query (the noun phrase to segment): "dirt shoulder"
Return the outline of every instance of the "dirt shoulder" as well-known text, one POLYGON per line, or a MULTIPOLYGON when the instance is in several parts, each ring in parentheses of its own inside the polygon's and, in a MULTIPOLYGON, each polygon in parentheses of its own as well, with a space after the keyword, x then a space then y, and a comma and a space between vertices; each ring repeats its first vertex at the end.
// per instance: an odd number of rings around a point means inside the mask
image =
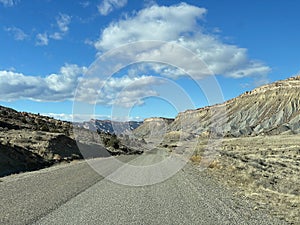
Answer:
MULTIPOLYGON (((237 138, 229 138, 223 139, 222 144, 216 147, 216 156, 213 161, 209 163, 207 173, 215 178, 220 182, 227 185, 234 190, 238 195, 245 196, 253 201, 257 204, 257 208, 264 208, 269 210, 271 214, 291 224, 300 224, 300 135, 278 135, 274 136, 264 136, 237 138)), ((206 146, 198 144, 198 148, 196 154, 198 158, 194 158, 194 164, 200 167, 206 159, 202 155, 206 146)))

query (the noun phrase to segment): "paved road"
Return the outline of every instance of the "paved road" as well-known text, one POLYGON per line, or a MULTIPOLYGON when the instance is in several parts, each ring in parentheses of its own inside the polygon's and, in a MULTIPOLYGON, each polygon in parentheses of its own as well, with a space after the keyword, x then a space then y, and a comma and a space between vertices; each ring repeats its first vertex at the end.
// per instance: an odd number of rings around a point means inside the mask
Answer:
MULTIPOLYGON (((0 184, 0 224, 112 224, 230 224, 282 224, 282 222, 268 217, 262 211, 254 210, 252 204, 242 199, 237 199, 227 190, 219 185, 192 166, 188 164, 171 178, 157 184, 144 186, 129 186, 115 183, 100 176, 85 161, 65 166, 60 166, 40 171, 3 178, 0 184)), ((124 156, 118 158, 134 166, 149 165, 159 162, 168 156, 162 151, 156 151, 136 157, 124 156)), ((99 166, 106 177, 116 171, 126 171, 126 167, 117 163, 111 158, 90 160, 93 165, 99 166)))

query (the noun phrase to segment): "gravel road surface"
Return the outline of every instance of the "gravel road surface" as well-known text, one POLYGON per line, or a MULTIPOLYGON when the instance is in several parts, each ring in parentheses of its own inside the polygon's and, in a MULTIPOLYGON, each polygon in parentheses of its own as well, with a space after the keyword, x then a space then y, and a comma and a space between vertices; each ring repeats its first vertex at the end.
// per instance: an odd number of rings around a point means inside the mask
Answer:
MULTIPOLYGON (((264 211, 256 210, 252 203, 237 197, 230 191, 220 185, 190 164, 188 164, 173 176, 165 181, 153 185, 141 186, 131 186, 114 183, 95 172, 86 162, 78 162, 65 165, 57 166, 39 171, 10 176, 1 179, 0 186, 0 224, 84 224, 206 224, 232 224, 284 224, 283 222, 271 217, 264 211)), ((121 156, 117 158, 122 161, 137 166, 154 164, 169 156, 162 151, 156 151, 137 156, 121 156)), ((122 170, 122 165, 114 163, 113 157, 102 159, 94 159, 90 161, 95 165, 99 165, 106 176, 117 170, 122 170)))

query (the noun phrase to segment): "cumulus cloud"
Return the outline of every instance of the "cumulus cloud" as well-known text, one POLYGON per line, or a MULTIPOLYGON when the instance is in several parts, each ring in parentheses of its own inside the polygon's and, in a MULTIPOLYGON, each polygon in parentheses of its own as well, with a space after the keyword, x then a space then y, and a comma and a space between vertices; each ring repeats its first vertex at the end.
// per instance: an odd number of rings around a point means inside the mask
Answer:
POLYGON ((28 36, 22 29, 12 26, 14 27, 8 27, 4 28, 4 30, 11 34, 14 38, 15 40, 20 41, 24 40, 28 38, 28 36))
POLYGON ((58 30, 54 32, 50 33, 51 32, 38 33, 36 36, 36 45, 39 46, 45 46, 49 44, 50 39, 57 40, 61 40, 66 35, 69 30, 69 25, 71 22, 71 16, 68 16, 70 15, 60 13, 56 18, 56 23, 58 30))
POLYGON ((63 38, 63 34, 59 32, 55 32, 49 36, 51 38, 55 40, 61 40, 63 38))
MULTIPOLYGON (((192 74, 193 78, 201 79, 213 73, 237 78, 249 76, 260 76, 268 73, 270 68, 258 60, 249 59, 247 49, 231 44, 226 44, 213 34, 205 33, 203 28, 199 25, 207 12, 206 9, 183 3, 167 7, 154 5, 110 24, 103 30, 99 38, 94 44, 100 55, 105 52, 125 44, 139 41, 154 40, 165 41, 165 43, 152 42, 139 42, 142 49, 144 45, 154 45, 145 52, 139 52, 139 48, 128 48, 124 54, 116 54, 112 63, 105 64, 104 72, 106 67, 115 66, 114 71, 118 71, 125 65, 121 62, 134 61, 140 61, 151 59, 150 62, 163 62, 159 64, 152 64, 147 67, 141 64, 143 74, 158 74, 166 77, 175 78, 192 74), (193 51, 195 57, 175 47, 179 45, 193 51), (169 66, 165 62, 171 62, 179 68, 169 66), (184 65, 189 65, 188 70, 184 70, 184 65), (199 66, 199 57, 203 63, 199 66), (151 69, 155 73, 150 73, 151 69)), ((87 77, 81 75, 88 71, 86 67, 80 67, 76 65, 64 65, 59 72, 45 77, 37 76, 30 76, 12 71, 0 71, 0 99, 6 101, 18 99, 31 99, 37 101, 62 101, 75 98, 79 101, 110 106, 115 105, 130 107, 134 104, 143 104, 143 98, 151 96, 159 96, 159 90, 152 87, 163 86, 160 80, 153 76, 138 76, 135 68, 128 71, 127 76, 105 79, 99 75, 87 77)), ((36 45, 48 45, 50 38, 60 40, 68 31, 71 17, 65 14, 61 14, 56 18, 57 26, 57 31, 49 35, 49 32, 36 34, 36 45)), ((117 7, 115 1, 104 0, 102 4, 110 4, 106 11, 108 13, 117 7)))
POLYGON ((105 16, 112 12, 115 9, 121 8, 125 6, 127 4, 127 0, 103 0, 98 6, 98 10, 100 14, 105 16))
POLYGON ((50 38, 57 40, 60 40, 65 36, 69 29, 69 25, 71 21, 71 17, 69 15, 65 14, 58 14, 60 15, 56 17, 56 21, 59 31, 55 32, 54 33, 50 35, 50 38))
POLYGON ((86 70, 86 67, 80 67, 76 65, 64 65, 60 70, 59 74, 51 74, 45 77, 37 76, 30 76, 10 71, 0 71, 0 99, 4 101, 10 101, 20 99, 29 99, 37 101, 62 101, 73 98, 76 87, 79 79, 86 70))
POLYGON ((99 50, 108 50, 119 46, 120 45, 136 41, 145 40, 152 40, 173 41, 190 32, 194 32, 197 28, 197 19, 202 19, 206 12, 206 9, 188 5, 186 4, 182 4, 168 7, 155 5, 149 8, 146 8, 138 12, 131 17, 128 17, 115 23, 111 23, 102 33, 99 40, 95 42, 95 47, 99 50))
POLYGON ((61 120, 66 121, 73 121, 73 116, 72 114, 58 113, 39 113, 42 115, 50 117, 61 120))
POLYGON ((5 7, 11 7, 15 5, 20 1, 18 0, 0 0, 0 3, 5 7))
POLYGON ((106 80, 97 77, 93 78, 83 79, 78 87, 75 100, 78 101, 87 102, 92 104, 111 105, 116 105, 124 107, 130 107, 134 104, 139 105, 144 103, 142 99, 149 96, 158 96, 158 93, 152 89, 153 86, 162 84, 162 81, 158 80, 152 76, 146 76, 144 75, 139 77, 133 77, 125 76, 120 78, 116 78, 112 77, 106 80))
POLYGON ((19 99, 28 99, 36 101, 58 101, 73 100, 81 102, 85 102, 95 104, 95 103, 103 105, 116 105, 125 107, 129 107, 135 104, 143 104, 142 98, 149 96, 158 96, 158 93, 152 90, 151 86, 162 84, 162 82, 151 76, 132 77, 126 76, 119 78, 112 77, 106 80, 104 80, 99 77, 90 78, 83 75, 87 72, 87 68, 72 64, 67 64, 60 69, 59 73, 55 74, 51 74, 45 77, 37 76, 30 76, 11 71, 0 71, 0 100, 5 101, 11 101, 19 99))
POLYGON ((47 33, 38 33, 36 36, 36 45, 39 46, 44 46, 48 45, 49 41, 47 33))
MULTIPOLYGON (((178 5, 168 6, 163 6, 153 5, 116 22, 111 23, 108 27, 103 30, 99 38, 94 44, 95 48, 102 52, 112 49, 127 43, 131 43, 137 41, 152 40, 156 40, 176 43, 189 49, 205 62, 210 70, 216 74, 218 74, 236 78, 255 75, 266 75, 271 69, 263 63, 256 60, 249 59, 247 53, 247 49, 239 47, 235 45, 223 43, 221 40, 212 34, 205 33, 199 24, 207 12, 206 9, 186 4, 185 2, 178 5)), ((176 57, 172 56, 175 63, 184 60, 188 61, 188 59, 183 59, 180 55, 176 57)), ((179 75, 185 75, 176 73, 174 78, 179 75)), ((157 50, 152 52, 157 55, 157 50)), ((166 67, 162 67, 165 71, 166 67)), ((197 77, 202 78, 202 76, 197 77)))
POLYGON ((71 17, 69 15, 65 14, 59 14, 59 15, 56 19, 58 27, 59 27, 60 31, 65 33, 66 32, 69 30, 68 26, 71 21, 71 17))

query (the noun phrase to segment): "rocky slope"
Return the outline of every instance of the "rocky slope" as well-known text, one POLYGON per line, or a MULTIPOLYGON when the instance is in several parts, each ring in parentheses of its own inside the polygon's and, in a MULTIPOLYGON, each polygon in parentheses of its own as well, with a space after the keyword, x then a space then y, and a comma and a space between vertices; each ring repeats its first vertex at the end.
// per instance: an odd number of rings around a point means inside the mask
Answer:
POLYGON ((168 131, 166 132, 177 131, 203 136, 214 136, 237 137, 262 135, 291 134, 296 134, 300 133, 300 76, 297 76, 260 87, 241 95, 222 104, 210 106, 194 110, 189 110, 179 113, 173 122, 169 123, 162 123, 158 126, 155 118, 151 123, 151 119, 145 120, 144 124, 134 131, 136 135, 141 135, 146 136, 152 133, 157 127, 168 131))
POLYGON ((144 120, 142 125, 135 129, 134 132, 135 135, 141 137, 148 137, 153 136, 151 137, 159 136, 165 133, 166 131, 166 129, 174 120, 175 119, 171 119, 159 117, 155 117, 153 118, 149 118, 144 120))
POLYGON ((40 156, 39 155, 21 147, 17 146, 11 146, 0 143, 0 177, 3 176, 18 172, 35 170, 43 168, 52 165, 46 160, 45 160, 40 156))
POLYGON ((101 136, 99 133, 90 131, 82 128, 73 129, 71 122, 60 121, 53 118, 25 112, 21 112, 8 108, 0 106, 0 177, 14 173, 39 169, 52 165, 59 162, 68 162, 72 160, 85 158, 104 157, 120 154, 140 154, 141 150, 134 148, 128 147, 124 144, 125 142, 108 133, 101 136), (102 143, 105 138, 106 144, 102 143))
POLYGON ((219 105, 204 108, 193 111, 189 111, 179 114, 176 118, 174 122, 170 127, 171 130, 178 130, 182 125, 190 131, 199 134, 209 131, 224 136, 240 137, 244 136, 266 134, 272 135, 277 134, 292 134, 300 132, 300 76, 277 82, 254 89, 253 91, 247 92, 238 97, 219 105), (192 126, 187 125, 192 123, 192 126))
POLYGON ((22 130, 20 129, 30 130, 50 132, 57 133, 63 133, 69 135, 72 128, 71 123, 69 122, 57 120, 53 118, 36 114, 24 112, 19 112, 13 109, 1 106, 0 107, 0 131, 15 130, 22 130))

